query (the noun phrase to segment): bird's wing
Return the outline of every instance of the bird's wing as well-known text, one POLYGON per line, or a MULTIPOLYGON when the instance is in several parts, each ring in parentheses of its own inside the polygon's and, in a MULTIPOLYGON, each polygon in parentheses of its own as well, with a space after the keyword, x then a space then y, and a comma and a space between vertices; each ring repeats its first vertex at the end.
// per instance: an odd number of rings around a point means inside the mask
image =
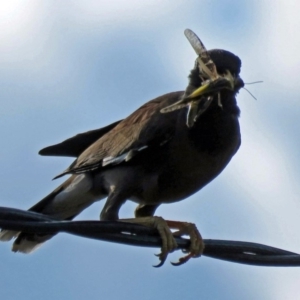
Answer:
POLYGON ((179 114, 178 111, 168 114, 161 114, 160 111, 162 108, 175 102, 183 95, 183 92, 176 92, 164 95, 146 103, 91 145, 73 162, 69 168, 54 178, 57 178, 69 173, 80 173, 90 171, 109 165, 114 165, 131 159, 141 151, 150 147, 163 145, 171 139, 175 132, 177 119, 179 114))
POLYGON ((39 152, 40 155, 47 156, 58 156, 77 157, 86 149, 92 144, 115 127, 117 125, 121 122, 121 120, 99 129, 93 130, 83 133, 78 134, 58 144, 52 145, 42 149, 39 152))

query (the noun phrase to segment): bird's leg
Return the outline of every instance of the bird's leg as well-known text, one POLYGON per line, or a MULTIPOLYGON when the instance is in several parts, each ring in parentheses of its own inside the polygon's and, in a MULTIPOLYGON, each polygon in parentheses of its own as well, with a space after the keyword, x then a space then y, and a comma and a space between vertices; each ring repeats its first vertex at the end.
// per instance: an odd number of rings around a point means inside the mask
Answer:
POLYGON ((122 191, 116 191, 114 187, 112 187, 105 204, 100 214, 100 220, 103 221, 111 221, 118 220, 118 215, 120 208, 126 200, 127 196, 127 194, 122 191))
POLYGON ((204 243, 202 237, 195 224, 191 223, 175 221, 172 221, 166 220, 166 222, 169 227, 170 228, 174 229, 178 229, 178 231, 174 232, 173 235, 176 236, 189 235, 190 237, 190 243, 189 254, 183 257, 181 257, 177 263, 172 263, 172 265, 177 266, 181 265, 185 263, 191 258, 193 258, 200 257, 204 250, 204 243))
POLYGON ((172 252, 178 248, 178 246, 169 227, 167 223, 163 218, 155 216, 150 216, 148 217, 142 217, 130 219, 120 219, 120 221, 125 222, 133 223, 143 225, 148 227, 157 229, 162 240, 162 242, 161 253, 157 255, 159 257, 160 263, 154 267, 159 267, 163 265, 168 255, 168 254, 172 252))

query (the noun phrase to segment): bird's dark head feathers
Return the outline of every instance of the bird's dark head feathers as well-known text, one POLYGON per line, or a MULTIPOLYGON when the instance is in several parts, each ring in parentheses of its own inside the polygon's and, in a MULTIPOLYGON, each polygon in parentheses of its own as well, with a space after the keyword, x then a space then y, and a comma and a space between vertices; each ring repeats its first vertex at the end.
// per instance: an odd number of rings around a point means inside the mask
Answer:
POLYGON ((236 75, 239 75, 241 68, 241 61, 239 57, 230 52, 226 50, 218 49, 214 49, 208 51, 210 58, 212 59, 216 66, 217 70, 219 74, 224 74, 228 69, 232 74, 236 75))
MULTIPOLYGON (((237 91, 245 85, 238 75, 241 70, 241 61, 239 57, 232 53, 226 50, 218 49, 213 49, 208 51, 207 51, 210 57, 214 63, 216 67, 218 74, 223 75, 228 71, 238 79, 235 84, 235 90, 237 91)), ((195 67, 191 71, 189 78, 189 85, 187 88, 186 93, 189 94, 197 87, 201 86, 202 82, 201 75, 199 68, 198 60, 196 58, 195 67)))

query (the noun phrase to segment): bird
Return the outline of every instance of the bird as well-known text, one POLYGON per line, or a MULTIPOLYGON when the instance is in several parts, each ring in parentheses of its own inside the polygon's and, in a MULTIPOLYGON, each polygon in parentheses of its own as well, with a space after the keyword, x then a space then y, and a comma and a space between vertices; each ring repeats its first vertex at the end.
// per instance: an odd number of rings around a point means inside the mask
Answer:
MULTIPOLYGON (((95 202, 107 198, 100 215, 100 220, 122 221, 140 224, 157 229, 163 241, 158 266, 163 265, 169 253, 177 249, 177 244, 173 236, 190 235, 191 243, 187 254, 173 265, 181 265, 190 259, 201 256, 205 246, 200 233, 194 223, 165 220, 154 213, 161 204, 169 204, 183 200, 202 189, 222 172, 240 147, 241 141, 239 122, 240 109, 237 104, 236 95, 244 83, 240 77, 241 61, 239 57, 227 50, 215 49, 207 51, 199 38, 190 30, 184 31, 198 56, 190 73, 186 90, 173 92, 160 96, 144 104, 127 117, 102 128, 79 134, 60 143, 42 149, 38 154, 46 156, 64 156, 76 158, 70 166, 55 178, 67 175, 71 176, 52 192, 28 210, 44 214, 59 220, 71 220, 95 202), (135 218, 119 219, 119 210, 128 199, 136 203, 135 218), (176 233, 170 230, 177 229, 176 233)), ((5 241, 15 238, 12 248, 14 252, 30 253, 54 235, 36 234, 3 230, 0 233, 0 240, 5 241)))

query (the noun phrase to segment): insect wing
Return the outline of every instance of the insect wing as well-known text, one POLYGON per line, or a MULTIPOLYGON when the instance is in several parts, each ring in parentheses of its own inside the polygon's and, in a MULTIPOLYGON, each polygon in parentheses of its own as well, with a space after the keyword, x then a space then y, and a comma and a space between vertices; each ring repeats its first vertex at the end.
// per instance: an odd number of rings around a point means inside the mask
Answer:
POLYGON ((188 29, 187 28, 184 32, 184 33, 186 37, 195 51, 198 55, 199 56, 197 60, 200 66, 200 68, 204 75, 209 79, 214 80, 218 78, 219 76, 217 72, 216 67, 214 63, 211 59, 204 45, 199 38, 192 30, 188 29))

